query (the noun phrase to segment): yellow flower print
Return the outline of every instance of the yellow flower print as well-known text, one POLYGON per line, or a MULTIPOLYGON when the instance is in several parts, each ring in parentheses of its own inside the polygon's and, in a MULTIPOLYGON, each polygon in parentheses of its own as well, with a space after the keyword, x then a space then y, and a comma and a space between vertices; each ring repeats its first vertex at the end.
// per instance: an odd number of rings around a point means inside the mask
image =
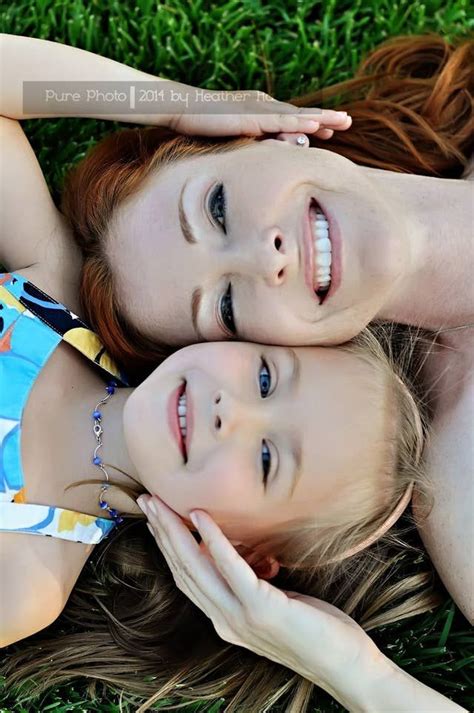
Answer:
POLYGON ((73 531, 77 524, 87 526, 95 522, 96 518, 95 516, 79 513, 73 511, 63 510, 60 515, 58 525, 58 532, 67 531, 73 531))

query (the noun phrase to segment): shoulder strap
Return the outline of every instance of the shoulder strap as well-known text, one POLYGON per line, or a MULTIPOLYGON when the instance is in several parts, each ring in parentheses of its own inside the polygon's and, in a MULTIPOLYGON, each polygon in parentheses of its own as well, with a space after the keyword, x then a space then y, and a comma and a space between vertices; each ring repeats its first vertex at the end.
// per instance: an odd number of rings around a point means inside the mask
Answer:
POLYGON ((96 544, 106 537, 116 527, 116 523, 110 519, 97 517, 62 508, 49 506, 14 502, 10 503, 1 502, 0 507, 0 531, 49 536, 61 539, 87 544, 96 544))
POLYGON ((10 273, 10 284, 4 282, 4 286, 10 290, 22 305, 53 330, 61 336, 63 340, 70 344, 110 377, 114 377, 122 386, 128 386, 129 382, 113 359, 109 356, 99 338, 91 328, 70 310, 20 275, 10 273))

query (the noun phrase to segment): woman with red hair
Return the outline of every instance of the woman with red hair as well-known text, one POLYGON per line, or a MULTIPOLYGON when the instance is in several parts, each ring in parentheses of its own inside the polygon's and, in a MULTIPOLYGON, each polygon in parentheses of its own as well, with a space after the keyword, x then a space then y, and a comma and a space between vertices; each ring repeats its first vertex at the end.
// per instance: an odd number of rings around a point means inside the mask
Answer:
MULTIPOLYGON (((5 262, 14 269, 26 268, 31 279, 48 274, 48 288, 79 313, 83 310, 111 354, 141 377, 166 353, 187 342, 236 338, 284 344, 339 344, 359 333, 371 319, 388 319, 440 331, 439 343, 452 349, 435 350, 425 365, 426 389, 434 392, 436 408, 427 459, 437 502, 424 536, 444 581, 468 616, 472 616, 469 583, 456 581, 456 572, 470 573, 468 549, 458 547, 459 532, 470 533, 465 489, 471 487, 466 448, 456 445, 469 420, 473 374, 467 358, 473 309, 469 293, 470 267, 459 255, 470 255, 470 185, 449 179, 462 176, 472 149, 472 43, 454 49, 438 38, 401 38, 379 48, 366 61, 356 79, 327 91, 325 96, 345 96, 344 106, 354 119, 354 131, 336 135, 331 151, 319 148, 316 138, 309 142, 284 133, 284 142, 266 138, 265 133, 301 127, 259 123, 256 139, 213 139, 179 135, 172 129, 186 130, 186 118, 159 128, 123 131, 104 140, 72 174, 62 202, 65 219, 55 210, 42 185, 36 213, 31 201, 23 223, 24 241, 15 216, 5 234, 17 235, 5 262), (465 478, 464 503, 456 500, 460 476, 465 478)), ((4 164, 17 175, 7 183, 6 202, 18 205, 20 178, 22 195, 30 197, 29 185, 38 178, 38 167, 22 152, 29 171, 23 171, 15 149, 23 140, 15 119, 25 118, 19 108, 18 84, 13 80, 7 84, 3 127, 16 160, 4 164)), ((380 680, 389 687, 394 705, 405 705, 415 690, 425 708, 450 704, 391 669, 378 676, 378 707, 381 701, 380 680)), ((348 128, 349 121, 328 114, 326 122, 305 129, 322 139, 329 138, 328 127, 348 128)), ((36 62, 27 61, 22 78, 30 77, 36 62)), ((6 58, 17 40, 7 39, 6 58)), ((348 701, 359 700, 353 688, 348 701)), ((332 690, 332 683, 317 681, 332 690)))

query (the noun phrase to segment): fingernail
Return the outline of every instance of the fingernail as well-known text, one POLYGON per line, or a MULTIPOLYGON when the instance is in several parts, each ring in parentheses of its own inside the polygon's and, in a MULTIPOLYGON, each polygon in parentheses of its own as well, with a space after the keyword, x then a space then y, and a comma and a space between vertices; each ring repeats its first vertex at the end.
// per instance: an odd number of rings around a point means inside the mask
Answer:
POLYGON ((151 525, 147 522, 146 525, 149 531, 154 538, 155 536, 155 534, 153 529, 151 525))
POLYGON ((148 503, 149 508, 153 514, 157 517, 159 516, 159 512, 158 507, 155 501, 151 498, 150 499, 148 503))
POLYGON ((136 502, 139 508, 146 514, 148 507, 147 501, 145 500, 145 496, 141 495, 137 500, 136 502))
POLYGON ((347 116, 347 112, 345 111, 337 111, 336 113, 341 116, 345 116, 345 117, 347 116))
POLYGON ((198 530, 199 528, 199 519, 196 513, 192 512, 194 513, 190 513, 190 518, 193 523, 198 530))

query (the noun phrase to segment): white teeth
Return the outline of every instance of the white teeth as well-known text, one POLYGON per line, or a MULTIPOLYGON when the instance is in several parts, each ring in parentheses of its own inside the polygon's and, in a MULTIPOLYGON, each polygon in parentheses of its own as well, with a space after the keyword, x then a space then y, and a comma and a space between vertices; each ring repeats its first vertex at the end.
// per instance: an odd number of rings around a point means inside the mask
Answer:
POLYGON ((314 247, 315 289, 327 289, 331 282, 332 246, 329 234, 329 225, 327 220, 322 211, 314 205, 310 212, 312 226, 314 247))
POLYGON ((178 410, 177 408, 178 413, 179 425, 180 429, 183 439, 185 439, 187 430, 186 425, 186 418, 187 410, 186 395, 184 394, 179 397, 178 404, 178 410))
POLYGON ((319 252, 331 252, 332 248, 331 243, 328 237, 318 239, 315 243, 316 247, 319 252))
POLYGON ((329 233, 328 228, 324 227, 320 227, 316 224, 313 232, 316 239, 327 239, 329 235, 329 233))
POLYGON ((331 267, 332 257, 331 253, 319 253, 317 252, 315 256, 315 262, 318 266, 319 267, 331 267))

